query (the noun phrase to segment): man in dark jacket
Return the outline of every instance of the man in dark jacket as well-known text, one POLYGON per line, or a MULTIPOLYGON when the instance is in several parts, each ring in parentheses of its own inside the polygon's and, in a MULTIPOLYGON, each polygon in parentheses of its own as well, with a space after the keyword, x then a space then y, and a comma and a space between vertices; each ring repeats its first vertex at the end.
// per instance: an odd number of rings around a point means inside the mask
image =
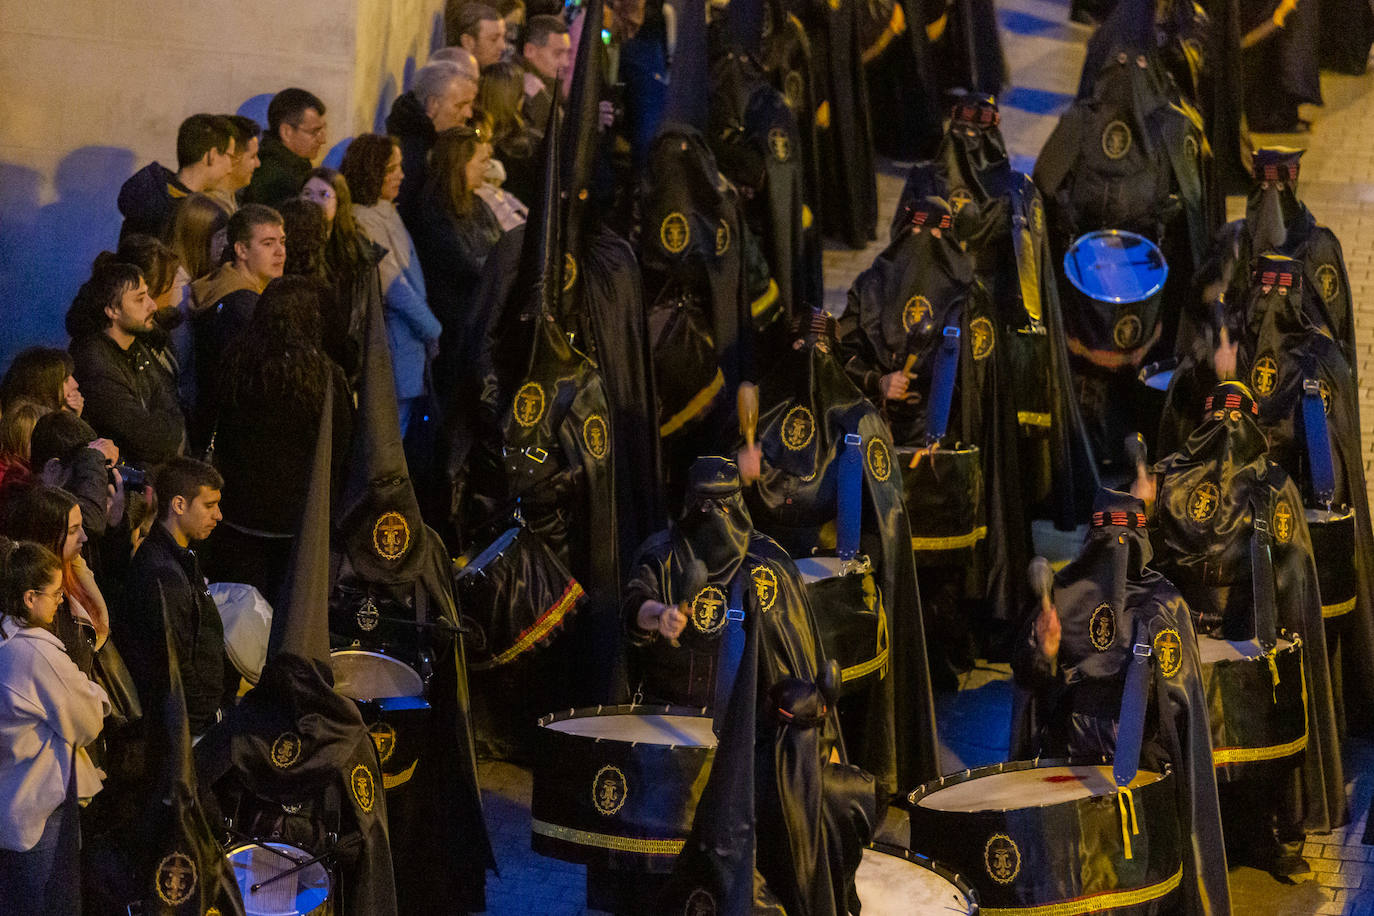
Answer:
POLYGON ((298 88, 287 88, 276 94, 268 106, 268 129, 261 141, 259 151, 260 164, 244 194, 244 201, 274 205, 297 195, 308 178, 314 158, 319 155, 327 140, 326 108, 324 103, 312 93, 298 88))
POLYGON ((571 64, 571 40, 568 27, 559 16, 537 15, 530 18, 521 55, 520 62, 525 71, 522 110, 527 123, 536 131, 542 133, 554 100, 553 83, 561 74, 566 81, 571 64))
POLYGON ((398 210, 409 224, 420 189, 424 187, 427 175, 427 157, 440 131, 465 124, 473 115, 472 105, 477 93, 477 85, 454 61, 440 60, 430 62, 416 71, 411 89, 397 98, 387 118, 387 132, 398 139, 401 145, 403 178, 396 204, 398 210))
POLYGON ((235 147, 234 130, 224 117, 207 114, 195 114, 183 121, 178 131, 177 142, 178 171, 174 172, 157 162, 150 163, 125 182, 118 195, 118 208, 125 218, 120 235, 121 241, 127 234, 140 233, 165 239, 169 236, 178 201, 193 193, 215 190, 231 169, 235 147))
POLYGON ((177 458, 161 470, 155 485, 162 501, 159 521, 139 549, 130 568, 128 598, 121 624, 124 634, 120 648, 144 703, 167 692, 168 680, 162 607, 166 603, 166 626, 172 628, 185 695, 191 735, 200 736, 220 718, 221 701, 226 692, 223 625, 191 545, 206 539, 222 518, 219 505, 223 480, 213 467, 191 458, 177 458))
POLYGON ((98 259, 90 280, 79 290, 66 317, 66 327, 73 340, 69 348, 75 367, 73 374, 86 398, 84 417, 99 435, 115 441, 127 461, 146 467, 160 464, 180 453, 185 442, 185 422, 177 401, 173 382, 140 337, 152 330, 156 304, 148 294, 147 284, 136 267, 98 259))

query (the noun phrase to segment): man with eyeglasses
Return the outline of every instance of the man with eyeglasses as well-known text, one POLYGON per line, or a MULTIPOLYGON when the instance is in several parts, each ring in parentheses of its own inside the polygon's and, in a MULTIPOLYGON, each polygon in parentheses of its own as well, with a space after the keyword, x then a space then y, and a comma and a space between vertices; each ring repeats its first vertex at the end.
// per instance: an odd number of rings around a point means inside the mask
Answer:
POLYGON ((258 155, 260 164, 244 194, 244 201, 274 205, 298 195, 308 178, 314 160, 320 153, 328 139, 325 104, 311 92, 297 88, 287 88, 274 96, 268 107, 268 129, 261 141, 258 155))

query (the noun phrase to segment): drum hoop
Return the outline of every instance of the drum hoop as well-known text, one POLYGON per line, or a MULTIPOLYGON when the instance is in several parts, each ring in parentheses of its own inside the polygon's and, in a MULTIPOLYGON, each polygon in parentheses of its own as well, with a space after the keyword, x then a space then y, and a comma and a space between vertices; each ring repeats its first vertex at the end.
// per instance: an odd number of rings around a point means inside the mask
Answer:
MULTIPOLYGON (((1304 644, 1303 638, 1298 634, 1280 627, 1276 632, 1277 639, 1290 643, 1286 646, 1280 646, 1276 645, 1275 654, 1289 652, 1301 648, 1304 644)), ((1264 657, 1264 655, 1247 658, 1218 660, 1230 663, 1241 661, 1254 661, 1264 657)), ((1197 640, 1206 639, 1219 642, 1228 642, 1230 641, 1204 634, 1198 634, 1197 640)), ((1256 641, 1252 639, 1250 643, 1256 641)))
POLYGON ((976 445, 964 447, 956 446, 952 448, 937 445, 933 450, 923 446, 898 446, 894 448, 894 455, 909 455, 919 452, 926 452, 961 455, 978 453, 981 449, 976 445))
POLYGON ((363 655, 384 659, 388 662, 415 671, 413 667, 404 661, 384 652, 373 649, 367 649, 354 646, 330 650, 331 659, 336 656, 363 655))
MULTIPOLYGON (((590 718, 619 715, 673 715, 694 718, 709 718, 708 708, 671 705, 649 705, 632 703, 609 706, 581 707, 548 714, 537 720, 537 727, 546 728, 554 723, 580 718, 590 718)), ((634 746, 645 742, 625 740, 611 736, 597 736, 594 741, 634 746)), ((656 745, 666 747, 711 747, 697 744, 656 745)))
POLYGON ((1345 522, 1354 518, 1354 509, 1347 504, 1342 504, 1341 506, 1328 509, 1304 506, 1304 514, 1310 526, 1314 523, 1321 524, 1345 522), (1313 514, 1327 511, 1332 517, 1325 519, 1314 519, 1313 514))
POLYGON ((977 889, 963 878, 961 874, 950 869, 934 859, 897 845, 875 841, 868 844, 866 848, 884 854, 899 858, 925 868, 955 886, 972 908, 971 912, 977 913, 980 901, 977 889))
MULTIPOLYGON (((1033 769, 1066 766, 1111 766, 1112 762, 1105 758, 1072 757, 1068 758, 1044 758, 1039 757, 1028 760, 1008 761, 940 776, 917 787, 907 794, 904 807, 911 809, 918 807, 920 801, 934 793, 978 778, 1033 769)), ((1156 772, 1159 778, 1138 788, 1143 789, 1168 779, 1172 774, 1172 766, 1165 762, 1158 772, 1141 768, 1138 773, 1156 772)), ((998 809, 979 809, 979 813, 1016 811, 1044 807, 1048 805, 1020 805, 1013 807, 998 809)))

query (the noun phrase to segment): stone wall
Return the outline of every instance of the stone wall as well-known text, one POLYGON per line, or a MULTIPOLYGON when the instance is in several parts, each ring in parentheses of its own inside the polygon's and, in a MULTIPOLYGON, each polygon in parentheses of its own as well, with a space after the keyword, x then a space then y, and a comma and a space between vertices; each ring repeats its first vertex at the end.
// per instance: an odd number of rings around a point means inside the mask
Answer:
POLYGON ((96 253, 115 244, 121 219, 114 200, 126 177, 153 159, 175 168, 175 134, 181 120, 194 112, 238 112, 264 121, 268 99, 279 89, 293 84, 316 92, 329 107, 330 147, 324 161, 336 164, 349 137, 381 126, 391 103, 442 36, 443 0, 219 0, 65 0, 59 3, 0 2, 0 200, 0 368, 19 349, 36 341, 63 345, 62 316, 96 253))

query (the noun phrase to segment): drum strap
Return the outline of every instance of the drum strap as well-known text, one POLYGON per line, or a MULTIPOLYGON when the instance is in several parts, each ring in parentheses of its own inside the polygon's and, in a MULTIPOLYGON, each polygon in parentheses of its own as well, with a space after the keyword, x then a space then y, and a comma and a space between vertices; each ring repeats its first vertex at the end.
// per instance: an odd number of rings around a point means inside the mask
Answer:
POLYGON ((744 582, 752 581, 751 572, 742 564, 731 583, 724 630, 721 636, 716 669, 716 682, 713 697, 713 730, 718 737, 722 729, 735 679, 742 662, 746 641, 744 625, 744 582))
POLYGON ((955 383, 957 378, 960 355, 960 343, 961 333, 959 327, 944 327, 943 341, 936 355, 930 394, 930 408, 927 427, 927 439, 932 443, 945 437, 951 412, 955 383))
POLYGON ((837 554, 843 560, 851 560, 859 552, 862 512, 862 495, 863 465, 861 457, 861 436, 856 433, 846 433, 840 463, 837 522, 837 554))
POLYGON ((1042 315, 1039 284, 1040 276, 1037 240, 1032 230, 1030 215, 1026 212, 1032 204, 1028 205, 1026 199, 1027 195, 1039 193, 1032 189, 1026 189, 1020 194, 1013 194, 1012 238, 1017 267, 1021 304, 1033 327, 1037 327, 1042 315))
POLYGON ((1251 502, 1253 525, 1250 549, 1255 637, 1266 653, 1271 652, 1276 644, 1277 617, 1276 612, 1276 596, 1269 526, 1269 507, 1266 502, 1262 502, 1257 492, 1252 491, 1251 502))
POLYGON ((1303 379, 1302 416, 1307 447, 1313 494, 1320 506, 1329 508, 1335 497, 1335 474, 1326 413, 1318 379, 1303 379))
POLYGON ((1147 703, 1147 691, 1150 681, 1150 660, 1152 649, 1144 621, 1136 618, 1132 640, 1132 653, 1122 697, 1113 765, 1113 776, 1119 790, 1125 790, 1138 773, 1147 703))

